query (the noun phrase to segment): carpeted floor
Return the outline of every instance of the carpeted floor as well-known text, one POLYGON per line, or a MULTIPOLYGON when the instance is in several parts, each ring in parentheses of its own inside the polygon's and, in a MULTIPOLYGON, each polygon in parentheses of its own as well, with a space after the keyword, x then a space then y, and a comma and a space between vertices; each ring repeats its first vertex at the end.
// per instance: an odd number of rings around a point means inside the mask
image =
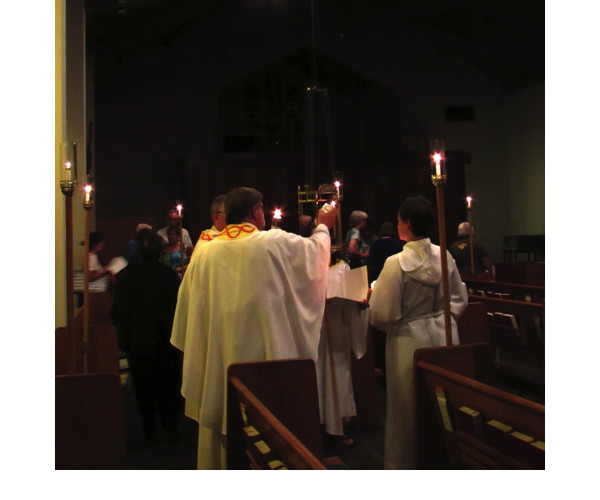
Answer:
MULTIPOLYGON (((161 430, 153 442, 145 442, 134 394, 133 389, 123 391, 125 419, 127 462, 128 468, 132 470, 196 470, 197 434, 197 423, 182 415, 177 436, 170 436, 161 430)), ((377 383, 378 416, 381 423, 377 429, 360 429, 349 423, 346 428, 347 433, 356 440, 353 448, 347 448, 335 439, 324 438, 325 456, 337 456, 342 459, 348 468, 355 470, 374 470, 383 468, 383 448, 385 405, 385 388, 377 383)))

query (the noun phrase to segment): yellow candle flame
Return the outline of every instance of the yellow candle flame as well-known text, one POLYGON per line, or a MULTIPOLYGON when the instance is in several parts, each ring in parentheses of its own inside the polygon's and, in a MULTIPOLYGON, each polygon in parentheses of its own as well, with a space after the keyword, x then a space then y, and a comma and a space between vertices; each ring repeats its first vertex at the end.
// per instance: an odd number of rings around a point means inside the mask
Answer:
POLYGON ((273 214, 273 218, 276 219, 281 219, 282 217, 282 211, 279 209, 275 209, 273 214))

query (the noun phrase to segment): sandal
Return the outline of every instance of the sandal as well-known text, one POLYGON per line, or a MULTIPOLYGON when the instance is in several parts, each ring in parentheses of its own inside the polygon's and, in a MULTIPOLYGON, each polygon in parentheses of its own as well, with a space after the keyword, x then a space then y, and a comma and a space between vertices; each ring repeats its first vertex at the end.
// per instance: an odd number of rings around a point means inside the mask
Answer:
POLYGON ((343 436, 339 436, 339 440, 344 447, 349 448, 350 448, 354 447, 355 443, 355 442, 354 438, 350 437, 347 435, 341 435, 343 436))

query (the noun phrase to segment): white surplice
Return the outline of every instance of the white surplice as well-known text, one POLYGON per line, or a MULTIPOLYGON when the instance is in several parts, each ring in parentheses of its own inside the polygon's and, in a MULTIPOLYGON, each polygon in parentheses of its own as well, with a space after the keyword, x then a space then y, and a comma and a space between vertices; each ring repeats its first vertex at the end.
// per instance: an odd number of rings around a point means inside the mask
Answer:
POLYGON ((329 268, 327 299, 319 346, 319 355, 316 365, 321 424, 325 424, 325 432, 334 435, 343 435, 343 420, 356 415, 356 410, 352 382, 351 363, 352 352, 359 359, 366 353, 366 340, 368 328, 368 310, 356 301, 337 298, 344 296, 344 278, 350 268, 346 262, 341 261, 329 268))
POLYGON ((198 465, 221 469, 224 456, 217 456, 215 443, 221 441, 226 432, 226 412, 227 368, 232 363, 282 359, 303 357, 316 360, 327 289, 327 274, 330 257, 330 236, 326 225, 319 225, 309 239, 277 229, 259 231, 251 224, 230 225, 217 238, 199 247, 193 255, 180 287, 174 320, 171 343, 184 352, 182 393, 186 400, 186 415, 196 421, 215 436, 213 444, 199 438, 198 465))
MULTIPOLYGON (((413 355, 416 349, 428 347, 442 346, 446 344, 443 308, 443 288, 441 278, 441 247, 431 244, 429 237, 416 241, 408 242, 400 253, 392 256, 387 259, 370 297, 370 321, 373 326, 387 332, 386 355, 386 388, 387 398, 384 464, 385 469, 414 469, 416 464, 414 405, 413 355)), ((455 320, 463 313, 467 306, 468 297, 466 288, 461 279, 452 256, 447 252, 451 319, 453 344, 458 345, 458 334, 455 320)))

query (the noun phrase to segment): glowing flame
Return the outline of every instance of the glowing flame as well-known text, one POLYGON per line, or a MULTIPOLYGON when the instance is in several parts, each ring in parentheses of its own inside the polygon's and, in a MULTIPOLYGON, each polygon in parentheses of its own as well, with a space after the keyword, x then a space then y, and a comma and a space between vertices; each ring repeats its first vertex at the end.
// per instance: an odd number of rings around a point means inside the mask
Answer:
POLYGON ((335 187, 339 189, 339 188, 341 185, 340 181, 336 180, 334 183, 335 187))
POLYGON ((438 164, 440 163, 442 159, 442 155, 440 153, 436 153, 433 155, 433 159, 436 164, 438 164))
POLYGON ((467 196, 466 199, 467 203, 467 207, 470 208, 471 208, 471 204, 473 199, 471 196, 467 196))
POLYGON ((92 186, 88 184, 89 185, 85 185, 84 189, 85 193, 90 194, 92 190, 92 186))
POLYGON ((71 162, 67 161, 65 164, 66 168, 69 169, 71 168, 71 162))
POLYGON ((334 207, 336 206, 336 201, 334 200, 332 200, 330 204, 334 207))
POLYGON ((273 213, 273 218, 276 219, 281 219, 282 217, 282 213, 281 209, 275 209, 273 213))

